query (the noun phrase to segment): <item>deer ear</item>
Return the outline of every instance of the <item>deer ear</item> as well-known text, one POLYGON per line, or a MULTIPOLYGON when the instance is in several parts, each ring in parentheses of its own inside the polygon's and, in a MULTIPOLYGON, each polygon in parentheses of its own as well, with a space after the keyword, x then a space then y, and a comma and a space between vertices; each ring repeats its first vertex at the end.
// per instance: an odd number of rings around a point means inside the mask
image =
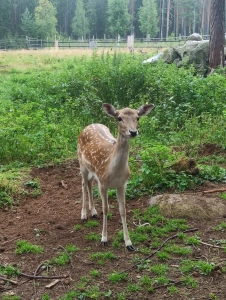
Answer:
POLYGON ((148 105, 144 105, 140 107, 137 111, 138 115, 141 116, 145 116, 154 108, 154 104, 146 104, 148 105))
POLYGON ((117 116, 117 112, 113 105, 105 103, 102 105, 104 111, 105 111, 106 114, 112 117, 116 117, 117 116))

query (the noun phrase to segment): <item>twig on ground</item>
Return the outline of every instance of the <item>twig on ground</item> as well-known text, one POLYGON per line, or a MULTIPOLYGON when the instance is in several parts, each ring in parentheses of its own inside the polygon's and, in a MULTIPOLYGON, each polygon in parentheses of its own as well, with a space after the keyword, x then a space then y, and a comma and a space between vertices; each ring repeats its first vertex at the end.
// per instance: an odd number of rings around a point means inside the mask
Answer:
POLYGON ((31 279, 56 279, 67 278, 69 277, 69 273, 68 275, 52 276, 38 276, 38 275, 36 276, 24 273, 20 273, 20 275, 31 279))
POLYGON ((56 284, 60 282, 60 281, 61 280, 57 279, 55 280, 44 287, 50 289, 56 285, 56 284))
MULTIPOLYGON (((34 276, 38 276, 36 275, 39 274, 43 271, 41 269, 39 273, 38 272, 39 270, 45 262, 46 261, 43 262, 40 264, 38 266, 35 270, 34 272, 34 276)), ((34 277, 34 286, 33 284, 34 288, 34 299, 37 295, 36 280, 34 277)))
POLYGON ((200 243, 207 246, 221 249, 225 249, 226 247, 224 247, 220 246, 207 243, 204 242, 200 240, 200 243))
POLYGON ((146 222, 148 223, 141 224, 140 219, 139 220, 139 224, 138 224, 134 221, 133 220, 133 224, 138 227, 141 226, 145 226, 149 225, 150 227, 150 223, 146 222))
POLYGON ((212 193, 222 192, 226 191, 226 188, 218 188, 220 189, 207 190, 203 191, 203 194, 212 193))
POLYGON ((65 184, 63 180, 61 180, 61 185, 66 189, 68 189, 68 187, 66 183, 65 184))
POLYGON ((10 280, 7 278, 0 276, 0 280, 2 280, 10 283, 14 285, 18 285, 18 282, 13 280, 10 280))

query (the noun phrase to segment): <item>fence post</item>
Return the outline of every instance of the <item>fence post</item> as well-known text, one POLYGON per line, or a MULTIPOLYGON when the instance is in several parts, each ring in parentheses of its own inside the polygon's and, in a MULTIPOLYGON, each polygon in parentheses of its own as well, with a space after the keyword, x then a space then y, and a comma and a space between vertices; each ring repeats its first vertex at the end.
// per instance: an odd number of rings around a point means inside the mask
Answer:
POLYGON ((55 49, 58 50, 59 49, 59 45, 58 40, 55 39, 55 49))

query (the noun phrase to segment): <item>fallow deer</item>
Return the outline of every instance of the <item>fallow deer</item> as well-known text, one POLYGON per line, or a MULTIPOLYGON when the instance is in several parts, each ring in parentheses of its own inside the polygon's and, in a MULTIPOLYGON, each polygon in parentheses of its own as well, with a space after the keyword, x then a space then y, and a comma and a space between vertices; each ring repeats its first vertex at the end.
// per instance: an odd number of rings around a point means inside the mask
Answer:
POLYGON ((94 178, 97 180, 102 200, 103 220, 103 226, 101 242, 103 246, 107 246, 107 215, 109 210, 108 201, 108 188, 116 188, 119 207, 123 228, 125 244, 128 250, 133 251, 135 250, 131 242, 128 231, 126 220, 125 197, 126 187, 130 172, 128 161, 129 157, 129 139, 138 136, 138 131, 137 129, 139 117, 147 115, 153 108, 155 106, 152 104, 143 105, 137 110, 126 108, 117 111, 112 104, 103 104, 103 109, 107 115, 115 118, 118 123, 118 136, 116 140, 106 126, 101 124, 92 124, 86 127, 80 134, 78 138, 78 156, 82 178, 82 191, 83 197, 82 204, 81 219, 83 220, 87 218, 86 202, 86 193, 88 190, 89 208, 93 217, 97 217, 97 212, 94 206, 92 191, 92 181, 94 178))

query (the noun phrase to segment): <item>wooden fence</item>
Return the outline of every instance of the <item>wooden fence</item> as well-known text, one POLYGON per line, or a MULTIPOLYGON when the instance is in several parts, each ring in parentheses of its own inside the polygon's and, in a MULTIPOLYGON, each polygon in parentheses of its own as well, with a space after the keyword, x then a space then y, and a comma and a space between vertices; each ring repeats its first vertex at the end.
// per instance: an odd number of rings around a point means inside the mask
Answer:
MULTIPOLYGON (((116 39, 90 40, 70 40, 72 39, 62 41, 58 40, 52 41, 34 38, 27 37, 25 38, 5 39, 0 40, 0 50, 7 51, 7 50, 30 49, 41 49, 48 48, 65 49, 88 48, 90 49, 103 48, 110 48, 114 49, 119 48, 127 48, 132 51, 135 49, 160 48, 173 47, 171 46, 183 45, 187 38, 187 36, 181 36, 176 38, 163 39, 153 38, 152 39, 138 38, 133 40, 133 48, 128 44, 127 40, 123 39, 118 40, 116 39)), ((209 36, 203 36, 203 39, 209 39, 209 36)))

